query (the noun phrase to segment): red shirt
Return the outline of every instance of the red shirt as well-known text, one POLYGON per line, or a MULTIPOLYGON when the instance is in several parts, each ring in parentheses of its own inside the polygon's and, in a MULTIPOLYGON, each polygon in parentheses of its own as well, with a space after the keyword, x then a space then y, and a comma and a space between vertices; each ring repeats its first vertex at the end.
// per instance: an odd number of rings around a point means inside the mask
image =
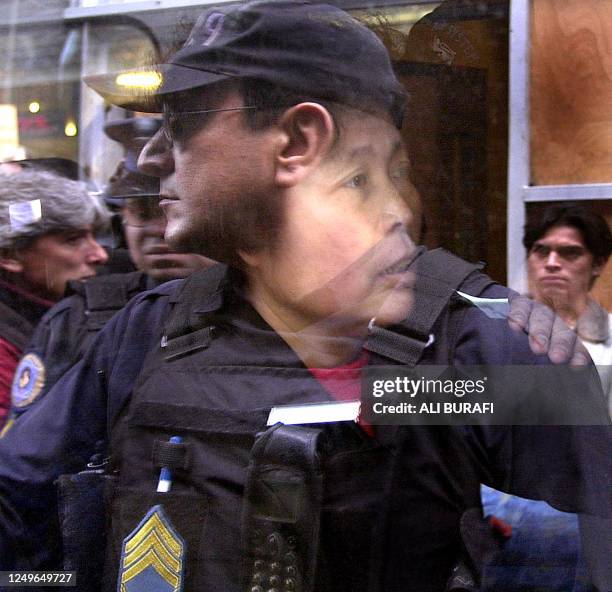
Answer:
MULTIPOLYGON (((315 379, 317 379, 330 395, 336 400, 340 401, 361 400, 361 374, 362 370, 367 364, 369 360, 368 353, 364 351, 356 360, 344 365, 332 368, 308 368, 315 379)), ((363 430, 370 436, 374 436, 373 426, 369 424, 359 417, 357 422, 363 430)))
POLYGON ((0 338, 0 429, 4 424, 10 409, 11 401, 10 395, 13 376, 21 354, 21 350, 1 337, 0 338))

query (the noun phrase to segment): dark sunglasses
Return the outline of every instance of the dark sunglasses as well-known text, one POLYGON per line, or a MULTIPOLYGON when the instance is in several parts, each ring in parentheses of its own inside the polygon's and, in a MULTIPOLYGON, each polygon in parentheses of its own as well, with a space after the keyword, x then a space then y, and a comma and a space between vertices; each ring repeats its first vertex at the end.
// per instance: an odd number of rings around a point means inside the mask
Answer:
POLYGON ((257 106, 245 106, 230 108, 207 109, 201 110, 172 111, 165 106, 162 115, 162 121, 161 132, 167 143, 171 146, 185 137, 186 133, 192 133, 196 127, 203 125, 206 119, 201 116, 208 114, 213 114, 222 112, 239 111, 257 109, 257 106))

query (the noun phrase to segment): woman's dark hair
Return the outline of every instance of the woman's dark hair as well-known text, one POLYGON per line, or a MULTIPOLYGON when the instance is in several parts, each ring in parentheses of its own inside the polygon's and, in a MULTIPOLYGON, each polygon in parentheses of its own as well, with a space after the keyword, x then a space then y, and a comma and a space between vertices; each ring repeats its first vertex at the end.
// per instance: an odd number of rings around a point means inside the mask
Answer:
POLYGON ((523 240, 523 244, 529 253, 535 242, 541 238, 553 227, 565 226, 574 228, 580 232, 586 247, 593 257, 595 264, 605 264, 612 251, 612 234, 608 224, 603 217, 581 205, 567 204, 548 207, 541 217, 526 224, 523 240))

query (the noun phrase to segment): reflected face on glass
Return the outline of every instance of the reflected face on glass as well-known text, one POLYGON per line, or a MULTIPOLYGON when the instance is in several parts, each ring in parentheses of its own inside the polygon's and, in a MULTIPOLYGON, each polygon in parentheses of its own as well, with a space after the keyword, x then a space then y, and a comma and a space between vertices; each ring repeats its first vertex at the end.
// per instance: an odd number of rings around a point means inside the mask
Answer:
POLYGON ((230 236, 273 228, 271 240, 249 251, 245 269, 253 302, 258 309, 266 308, 283 317, 287 326, 298 329, 335 317, 344 317, 363 327, 374 316, 381 325, 403 320, 410 308, 412 275, 405 270, 415 248, 408 229, 417 226, 409 204, 419 204, 419 197, 409 178, 410 168, 398 130, 386 119, 355 110, 344 114, 337 142, 299 182, 288 187, 277 183, 275 154, 281 149, 278 126, 254 130, 247 125, 244 112, 237 109, 244 104, 239 93, 230 92, 219 100, 207 103, 210 108, 229 109, 217 113, 186 137, 176 137, 172 146, 160 133, 152 139, 142 152, 138 166, 143 173, 160 177, 161 205, 168 219, 166 238, 173 246, 200 252, 224 261, 223 252, 227 244, 238 251, 230 236), (258 211, 252 204, 262 204, 258 211))
POLYGON ((562 307, 566 308, 579 299, 583 301, 590 289, 592 282, 601 272, 601 266, 595 264, 592 255, 587 249, 579 229, 568 226, 557 226, 552 228, 542 237, 535 242, 528 256, 528 276, 530 292, 534 298, 552 305, 553 308, 562 307))
POLYGON ((146 197, 127 198, 121 212, 124 223, 124 230, 131 258, 137 268, 156 280, 163 281, 186 277, 196 270, 214 264, 211 260, 197 254, 179 254, 172 250, 165 242, 164 235, 166 220, 157 198, 146 197))
POLYGON ((68 281, 92 278, 96 273, 96 266, 105 263, 108 259, 108 255, 96 240, 91 225, 82 228, 47 234, 40 236, 26 248, 18 252, 15 257, 19 264, 19 279, 27 289, 37 295, 54 301, 62 298, 68 281))
POLYGON ((406 269, 415 251, 408 230, 414 219, 409 203, 419 198, 410 180, 410 166, 397 129, 384 118, 353 111, 343 116, 338 142, 317 168, 285 196, 281 228, 278 238, 257 260, 257 267, 251 269, 260 298, 300 329, 322 322, 338 322, 343 328, 348 323, 363 328, 373 317, 380 326, 404 320, 412 302, 413 274, 406 269))

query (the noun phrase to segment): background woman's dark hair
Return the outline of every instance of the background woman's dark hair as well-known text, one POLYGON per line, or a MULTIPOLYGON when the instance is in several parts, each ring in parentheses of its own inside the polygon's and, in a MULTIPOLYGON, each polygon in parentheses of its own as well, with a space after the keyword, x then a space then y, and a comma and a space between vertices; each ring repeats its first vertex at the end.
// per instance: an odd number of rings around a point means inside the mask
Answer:
POLYGON ((607 261, 612 251, 612 234, 606 220, 600 215, 581 205, 567 204, 552 206, 546 209, 541 217, 526 223, 523 240, 523 244, 529 253, 535 242, 541 238, 553 227, 564 226, 572 227, 578 230, 581 234, 586 247, 593 256, 595 262, 599 264, 607 261))

